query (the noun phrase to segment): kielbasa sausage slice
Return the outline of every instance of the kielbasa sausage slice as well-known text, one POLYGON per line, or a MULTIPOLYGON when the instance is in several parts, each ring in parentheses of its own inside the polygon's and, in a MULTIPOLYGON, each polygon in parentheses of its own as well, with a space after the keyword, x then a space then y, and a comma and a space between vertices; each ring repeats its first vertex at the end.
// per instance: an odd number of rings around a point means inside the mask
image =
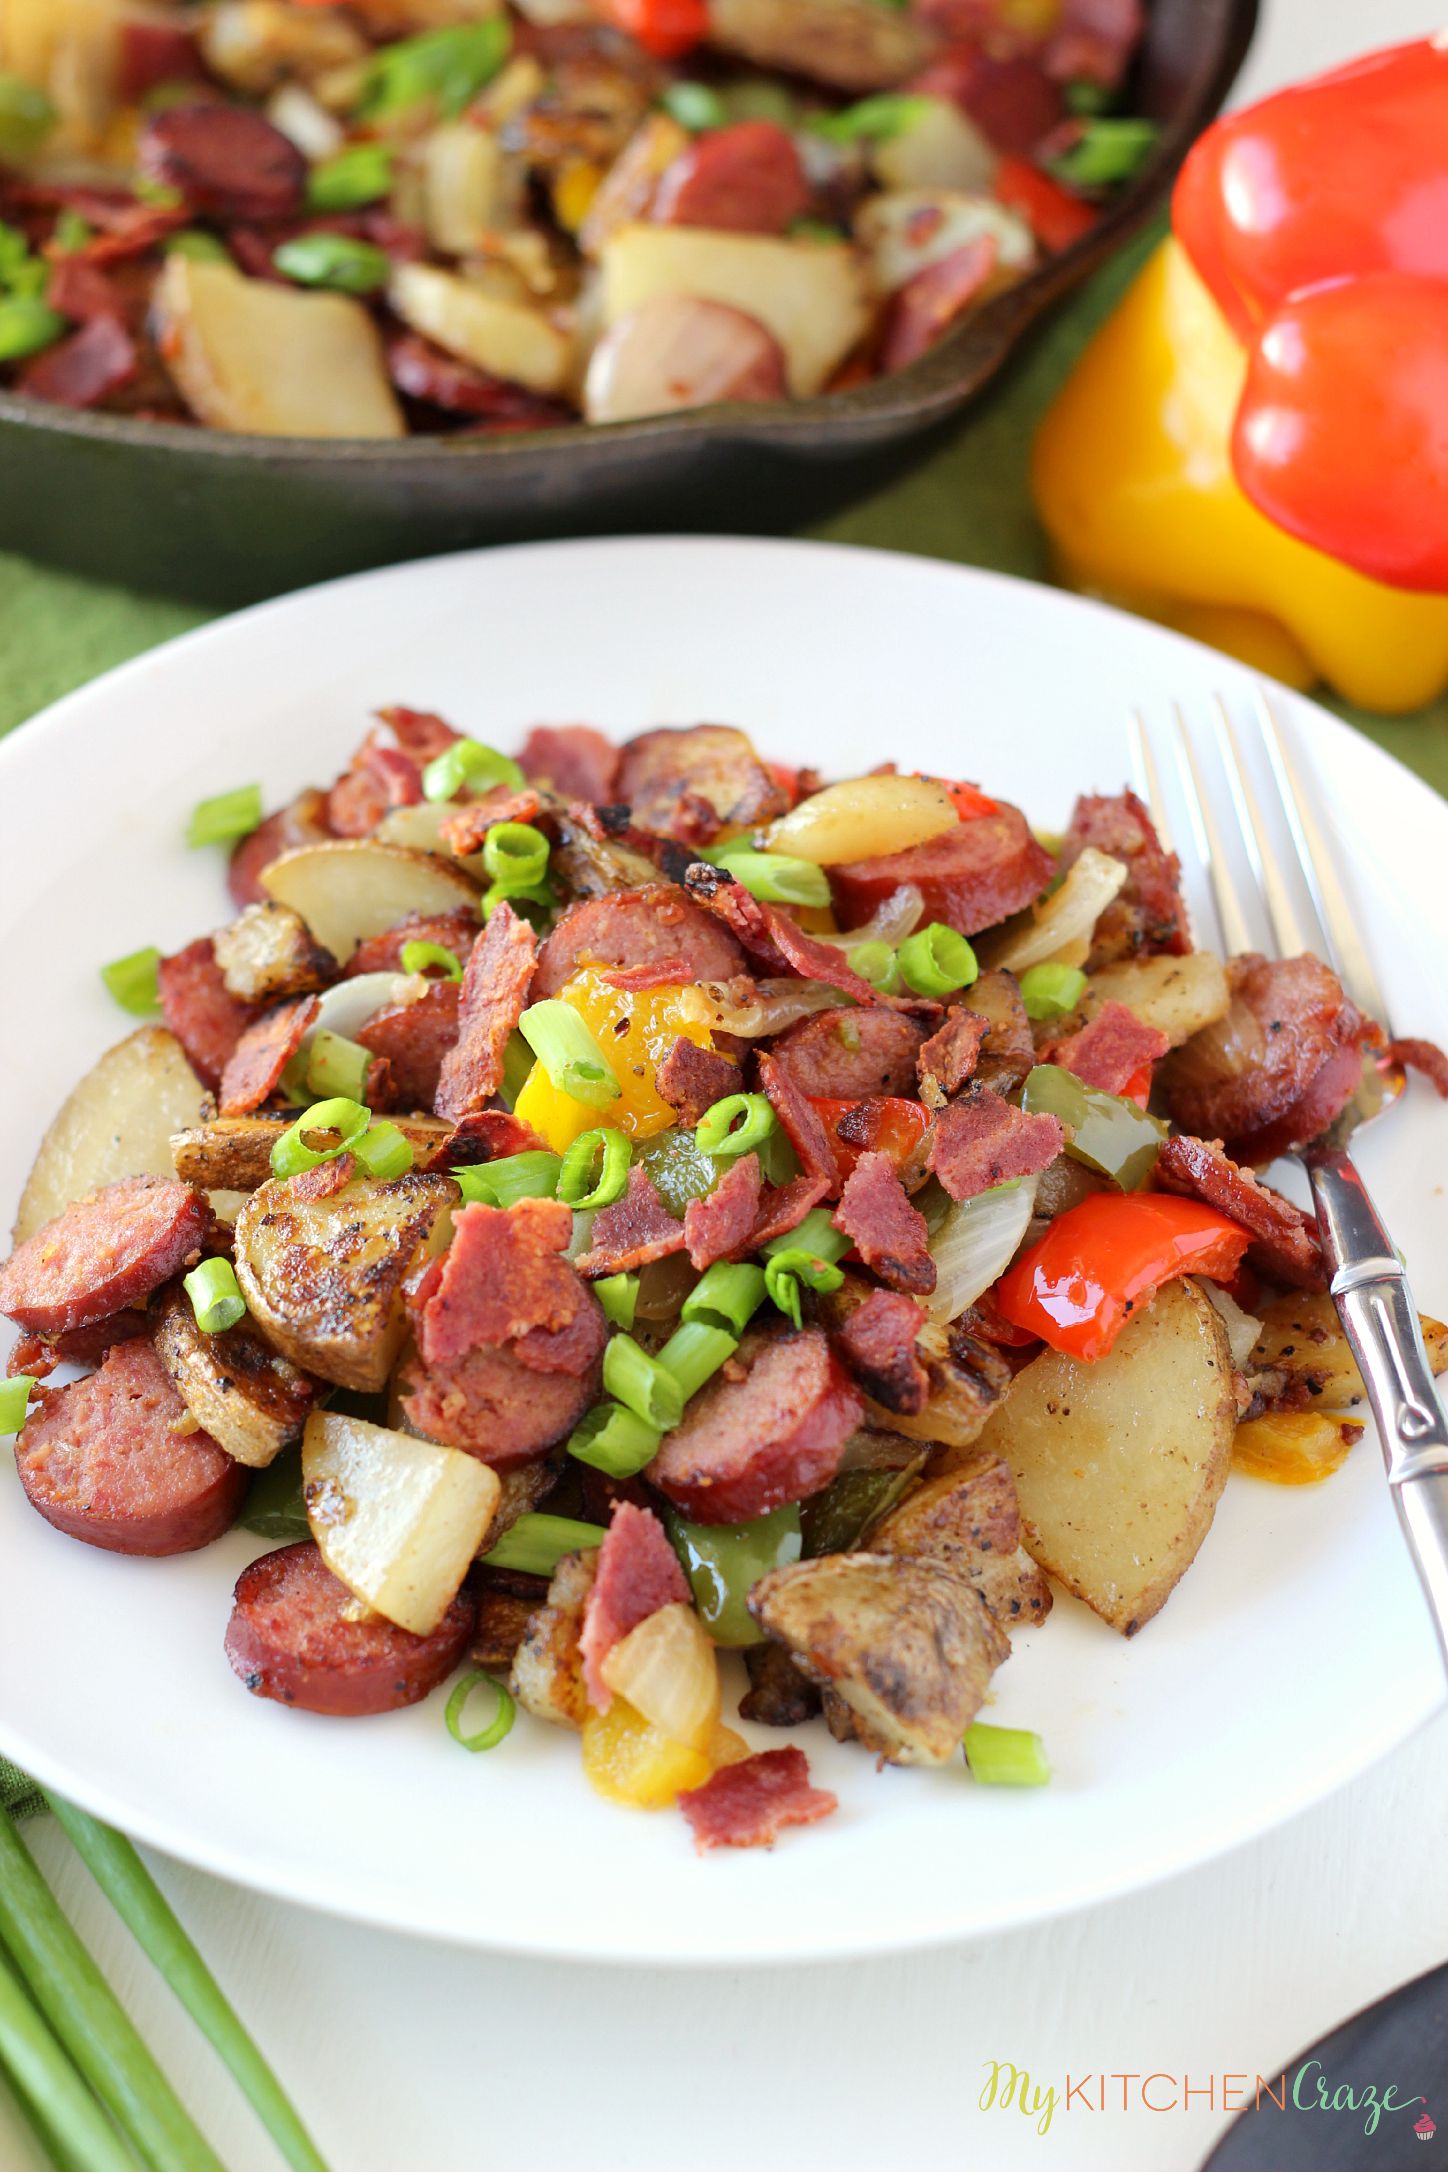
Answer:
POLYGON ((273 1551, 250 1563, 238 1580, 224 1647, 232 1668, 252 1693, 323 1715, 363 1716, 399 1709, 425 1698, 461 1661, 473 1630, 473 1605, 462 1593, 453 1599, 439 1627, 426 1637, 416 1635, 376 1615, 350 1619, 359 1610, 351 1592, 326 1566, 315 1543, 302 1542, 273 1551))
POLYGON ((25 1330, 48 1339, 92 1325, 128 1307, 144 1303, 154 1289, 197 1260, 214 1223, 205 1197, 183 1183, 148 1175, 123 1179, 71 1204, 0 1264, 0 1310, 25 1330))

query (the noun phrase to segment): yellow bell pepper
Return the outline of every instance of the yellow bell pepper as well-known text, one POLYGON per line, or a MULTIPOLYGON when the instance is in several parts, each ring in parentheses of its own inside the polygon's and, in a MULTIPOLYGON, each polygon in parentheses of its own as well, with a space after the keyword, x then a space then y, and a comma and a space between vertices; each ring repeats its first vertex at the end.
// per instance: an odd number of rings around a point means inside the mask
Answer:
POLYGON ((676 1122, 676 1111, 657 1092, 656 1071, 678 1037, 684 1037, 707 1049, 712 1045, 708 1027, 680 1014, 682 987, 668 986, 632 991, 613 988, 596 968, 583 967, 559 991, 559 998, 579 1013, 606 1054, 620 1084, 620 1096, 602 1109, 585 1105, 553 1086, 541 1064, 535 1063, 519 1093, 513 1113, 530 1126, 553 1152, 561 1154, 585 1131, 601 1126, 620 1129, 635 1140, 649 1139, 676 1122))
POLYGON ((596 1791, 606 1798, 635 1808, 654 1809, 670 1806, 681 1792, 699 1787, 721 1766, 738 1762, 750 1754, 748 1746, 733 1729, 718 1724, 706 1752, 672 1740, 621 1697, 615 1696, 606 1714, 590 1711, 582 1726, 584 1772, 596 1791))
POLYGON ((1228 446, 1247 368, 1245 353, 1178 241, 1169 238, 1154 254, 1116 311, 1088 347, 1040 427, 1033 457, 1033 485, 1037 506, 1068 584, 1130 608, 1241 658, 1254 667, 1301 688, 1321 678, 1354 703, 1389 714, 1419 707, 1448 685, 1448 597, 1387 587, 1285 533, 1250 503, 1233 475, 1228 446))

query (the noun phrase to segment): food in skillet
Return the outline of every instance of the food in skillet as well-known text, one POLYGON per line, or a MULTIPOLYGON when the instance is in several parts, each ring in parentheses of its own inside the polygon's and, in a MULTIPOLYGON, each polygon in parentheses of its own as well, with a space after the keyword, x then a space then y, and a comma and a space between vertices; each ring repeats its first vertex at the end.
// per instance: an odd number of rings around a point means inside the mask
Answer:
MULTIPOLYGON (((832 1731, 891 1763, 943 1765, 964 1745, 978 1779, 1044 1778, 1036 1739, 977 1718, 1014 1634, 1045 1620, 1054 1579, 1127 1637, 1156 1614, 1203 1544, 1233 1459, 1290 1483, 1326 1475, 1355 1439, 1360 1386, 1326 1297, 1315 1225, 1253 1169, 1321 1130, 1381 1066, 1413 1062, 1448 1089, 1448 1063, 1424 1043, 1388 1046, 1318 959, 1219 958, 1191 948, 1174 862, 1133 793, 1079 799, 1064 838, 1043 842, 1018 809, 964 782, 886 771, 831 784, 766 759, 729 727, 646 731, 619 749, 586 727, 535 728, 516 762, 427 714, 391 708, 337 781, 266 817, 252 787, 198 807, 192 841, 231 840, 232 921, 167 956, 143 952, 104 969, 119 1001, 163 1016, 106 1054, 57 1115, 26 1187, 0 1305, 23 1335, 6 1389, 22 1488, 44 1519, 82 1542, 142 1556, 197 1549, 240 1521, 275 1542, 238 1580, 225 1650, 252 1692, 320 1714, 375 1713, 420 1700, 472 1656, 447 1717, 470 1748, 502 1739, 514 1707, 578 1733, 592 1783, 619 1802, 683 1805, 702 1846, 760 1843, 833 1807, 796 1747, 756 1755, 721 1717, 720 1647, 744 1654, 744 1720, 788 1728, 822 1711, 832 1731), (462 1711, 480 1672, 509 1678, 493 1723, 470 1735, 462 1711), (63 1387, 40 1384, 62 1362, 90 1369, 63 1387)), ((1424 1323, 1436 1362, 1448 1362, 1448 1329, 1424 1323)))
POLYGON ((1142 24, 1138 0, 915 0, 349 0, 212 0, 186 9, 121 0, 10 0, 0 15, 0 381, 35 399, 245 433, 379 439, 443 430, 472 434, 610 421, 715 402, 808 397, 908 365, 968 314, 1079 236, 1152 148, 1153 124, 1115 112, 1142 24))

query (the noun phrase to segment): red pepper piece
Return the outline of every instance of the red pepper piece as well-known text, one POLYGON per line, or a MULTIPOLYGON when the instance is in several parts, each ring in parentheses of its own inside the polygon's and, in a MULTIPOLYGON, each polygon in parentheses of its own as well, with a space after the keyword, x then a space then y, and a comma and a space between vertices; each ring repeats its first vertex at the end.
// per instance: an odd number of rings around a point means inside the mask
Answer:
POLYGON ((929 1128, 930 1114, 919 1102, 895 1096, 879 1096, 858 1100, 823 1097, 809 1097, 831 1135, 843 1179, 849 1177, 861 1155, 872 1150, 884 1153, 899 1174, 912 1159, 929 1128))
POLYGON ((605 0, 604 11, 617 27, 630 34, 653 56, 666 60, 682 57, 707 36, 709 25, 705 0, 605 0))

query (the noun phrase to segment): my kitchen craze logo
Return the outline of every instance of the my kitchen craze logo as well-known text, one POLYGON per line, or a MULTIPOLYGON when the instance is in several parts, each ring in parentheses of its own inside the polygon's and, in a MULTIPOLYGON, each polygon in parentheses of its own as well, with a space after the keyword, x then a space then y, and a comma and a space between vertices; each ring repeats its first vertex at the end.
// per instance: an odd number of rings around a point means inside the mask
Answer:
POLYGON ((1357 2115, 1367 2136, 1376 2133, 1385 2117, 1423 2106, 1423 2112, 1412 2130, 1421 2141, 1431 2140, 1436 2130, 1421 2093, 1405 2097, 1396 2083, 1338 2081, 1326 2074, 1320 2061, 1311 2059, 1273 2079, 1243 2074, 1108 2073, 1066 2074, 1060 2083, 1036 2082, 1028 2070, 1010 2061, 986 2061, 984 2082, 978 2101, 980 2110, 1014 2111, 1031 2122, 1042 2137, 1049 2133, 1058 2112, 1102 2113, 1113 2110, 1165 2113, 1204 2110, 1237 2112, 1248 2108, 1357 2115))

